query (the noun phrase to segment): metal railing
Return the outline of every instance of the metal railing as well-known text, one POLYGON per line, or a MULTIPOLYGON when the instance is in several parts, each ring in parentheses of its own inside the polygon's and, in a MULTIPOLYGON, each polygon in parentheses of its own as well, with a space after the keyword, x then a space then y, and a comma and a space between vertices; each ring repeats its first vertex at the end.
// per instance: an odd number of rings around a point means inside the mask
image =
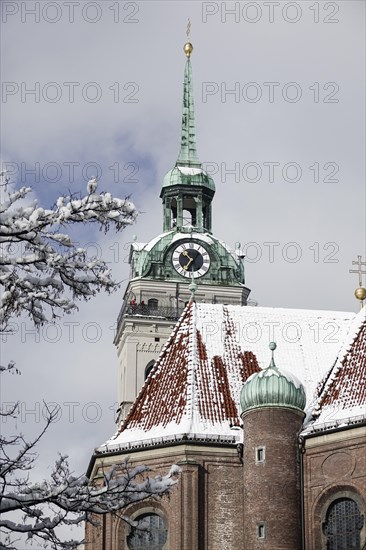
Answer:
POLYGON ((132 304, 129 302, 125 302, 121 310, 117 320, 117 328, 118 328, 124 316, 137 316, 154 317, 158 317, 170 320, 177 321, 183 311, 184 307, 182 306, 177 307, 165 306, 149 306, 146 304, 132 304))

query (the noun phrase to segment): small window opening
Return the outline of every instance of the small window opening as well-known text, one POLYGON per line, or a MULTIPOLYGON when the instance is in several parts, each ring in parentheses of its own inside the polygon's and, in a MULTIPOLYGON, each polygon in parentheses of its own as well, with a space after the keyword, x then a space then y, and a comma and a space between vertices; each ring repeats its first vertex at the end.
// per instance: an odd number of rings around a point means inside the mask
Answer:
POLYGON ((265 524, 263 523, 261 523, 257 525, 257 535, 258 539, 264 539, 265 537, 265 524))
POLYGON ((154 340, 155 342, 159 342, 160 341, 160 337, 155 337, 154 340))
POLYGON ((154 366, 155 362, 154 360, 153 360, 149 362, 145 369, 145 373, 144 379, 146 380, 147 378, 154 366))
POLYGON ((255 459, 257 463, 263 463, 265 460, 265 447, 256 447, 255 454, 255 459))

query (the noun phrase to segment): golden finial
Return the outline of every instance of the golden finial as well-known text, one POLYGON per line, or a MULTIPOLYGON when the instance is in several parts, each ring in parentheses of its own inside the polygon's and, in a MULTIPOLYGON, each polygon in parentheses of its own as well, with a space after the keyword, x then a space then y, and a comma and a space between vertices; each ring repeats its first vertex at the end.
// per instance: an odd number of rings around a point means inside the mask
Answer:
POLYGON ((366 274, 366 270, 362 270, 362 266, 366 266, 366 262, 362 262, 362 257, 363 256, 359 255, 357 257, 357 261, 352 261, 352 265, 357 265, 359 269, 353 270, 349 270, 350 273, 357 273, 359 276, 359 287, 355 290, 354 294, 356 298, 360 301, 361 309, 363 306, 363 302, 366 298, 366 290, 362 285, 362 274, 366 274))
POLYGON ((189 38, 191 26, 191 23, 189 17, 188 20, 186 34, 187 38, 187 42, 184 46, 184 51, 187 57, 188 58, 189 58, 193 50, 193 45, 190 43, 189 38))
POLYGON ((362 302, 366 299, 366 288, 362 287, 360 287, 356 289, 354 293, 355 297, 362 302))

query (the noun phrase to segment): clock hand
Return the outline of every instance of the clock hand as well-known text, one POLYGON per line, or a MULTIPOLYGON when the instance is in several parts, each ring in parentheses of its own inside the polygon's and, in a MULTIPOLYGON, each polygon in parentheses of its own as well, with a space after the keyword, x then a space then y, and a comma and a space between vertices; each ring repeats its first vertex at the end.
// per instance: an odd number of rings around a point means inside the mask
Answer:
POLYGON ((186 250, 185 249, 182 253, 183 255, 187 257, 192 261, 194 260, 191 258, 186 250))
POLYGON ((193 260, 194 259, 190 258, 188 263, 184 266, 183 267, 184 270, 187 270, 189 266, 193 261, 193 260))

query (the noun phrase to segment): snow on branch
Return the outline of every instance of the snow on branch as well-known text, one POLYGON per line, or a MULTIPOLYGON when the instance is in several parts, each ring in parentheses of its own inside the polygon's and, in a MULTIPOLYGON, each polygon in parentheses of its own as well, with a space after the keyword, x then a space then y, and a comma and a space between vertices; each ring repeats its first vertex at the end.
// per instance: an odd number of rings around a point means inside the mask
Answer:
MULTIPOLYGON (((46 548, 72 550, 76 548, 80 541, 70 540, 65 541, 58 533, 57 529, 63 526, 76 526, 88 521, 94 525, 98 525, 97 517, 108 513, 121 514, 122 519, 134 525, 133 521, 125 514, 125 509, 131 504, 170 494, 172 488, 177 482, 177 477, 180 471, 179 467, 173 466, 165 476, 150 477, 148 468, 144 466, 132 467, 128 460, 103 470, 93 483, 85 475, 76 476, 70 471, 67 455, 60 455, 54 466, 49 479, 38 483, 31 483, 28 475, 36 460, 35 446, 58 414, 58 409, 47 409, 47 420, 44 428, 34 440, 28 443, 22 435, 0 439, 0 536, 1 540, 0 549, 13 550, 17 535, 26 535, 28 541, 37 540, 46 548), (14 512, 21 512, 22 518, 16 521, 14 512)), ((0 415, 14 416, 14 409, 0 415)))
POLYGON ((112 274, 105 261, 96 258, 88 259, 86 250, 78 246, 70 236, 70 229, 77 224, 94 224, 105 233, 113 227, 117 232, 134 222, 138 214, 134 205, 128 198, 122 199, 113 197, 109 192, 96 193, 97 181, 93 177, 87 184, 87 196, 79 196, 71 194, 59 197, 51 209, 41 208, 31 196, 32 190, 29 186, 13 190, 6 173, 0 172, 1 185, 0 230, 0 283, 2 290, 0 305, 0 330, 6 331, 10 318, 26 312, 37 327, 61 314, 70 312, 76 308, 76 301, 82 299, 87 300, 103 289, 110 293, 118 286, 112 278, 112 274))
MULTIPOLYGON (((58 315, 76 310, 76 300, 88 299, 104 288, 109 293, 117 287, 104 260, 87 257, 86 250, 78 246, 70 235, 71 228, 77 224, 94 224, 106 232, 112 227, 118 231, 135 221, 138 212, 128 198, 119 199, 106 192, 97 193, 97 182, 94 177, 87 183, 87 196, 68 195, 60 197, 50 210, 40 207, 32 197, 32 188, 13 189, 5 173, 0 173, 0 284, 2 288, 0 304, 0 330, 9 332, 12 317, 27 313, 37 327, 58 315)), ((9 436, 0 434, 0 550, 16 550, 18 541, 35 541, 43 547, 58 550, 74 550, 80 541, 64 540, 60 533, 60 528, 82 525, 84 520, 95 525, 99 516, 110 513, 117 515, 134 526, 125 509, 131 504, 168 495, 177 481, 178 467, 174 467, 164 476, 151 476, 148 468, 144 466, 132 467, 128 461, 105 469, 92 481, 83 475, 76 477, 70 469, 66 455, 60 455, 53 468, 49 479, 38 483, 31 482, 30 476, 37 460, 35 447, 59 413, 59 408, 49 409, 46 404, 46 423, 40 434, 29 442, 22 434, 9 436)), ((8 409, 0 412, 0 420, 17 420, 19 406, 15 404, 8 409)), ((13 362, 0 367, 0 373, 20 374, 13 362)))

